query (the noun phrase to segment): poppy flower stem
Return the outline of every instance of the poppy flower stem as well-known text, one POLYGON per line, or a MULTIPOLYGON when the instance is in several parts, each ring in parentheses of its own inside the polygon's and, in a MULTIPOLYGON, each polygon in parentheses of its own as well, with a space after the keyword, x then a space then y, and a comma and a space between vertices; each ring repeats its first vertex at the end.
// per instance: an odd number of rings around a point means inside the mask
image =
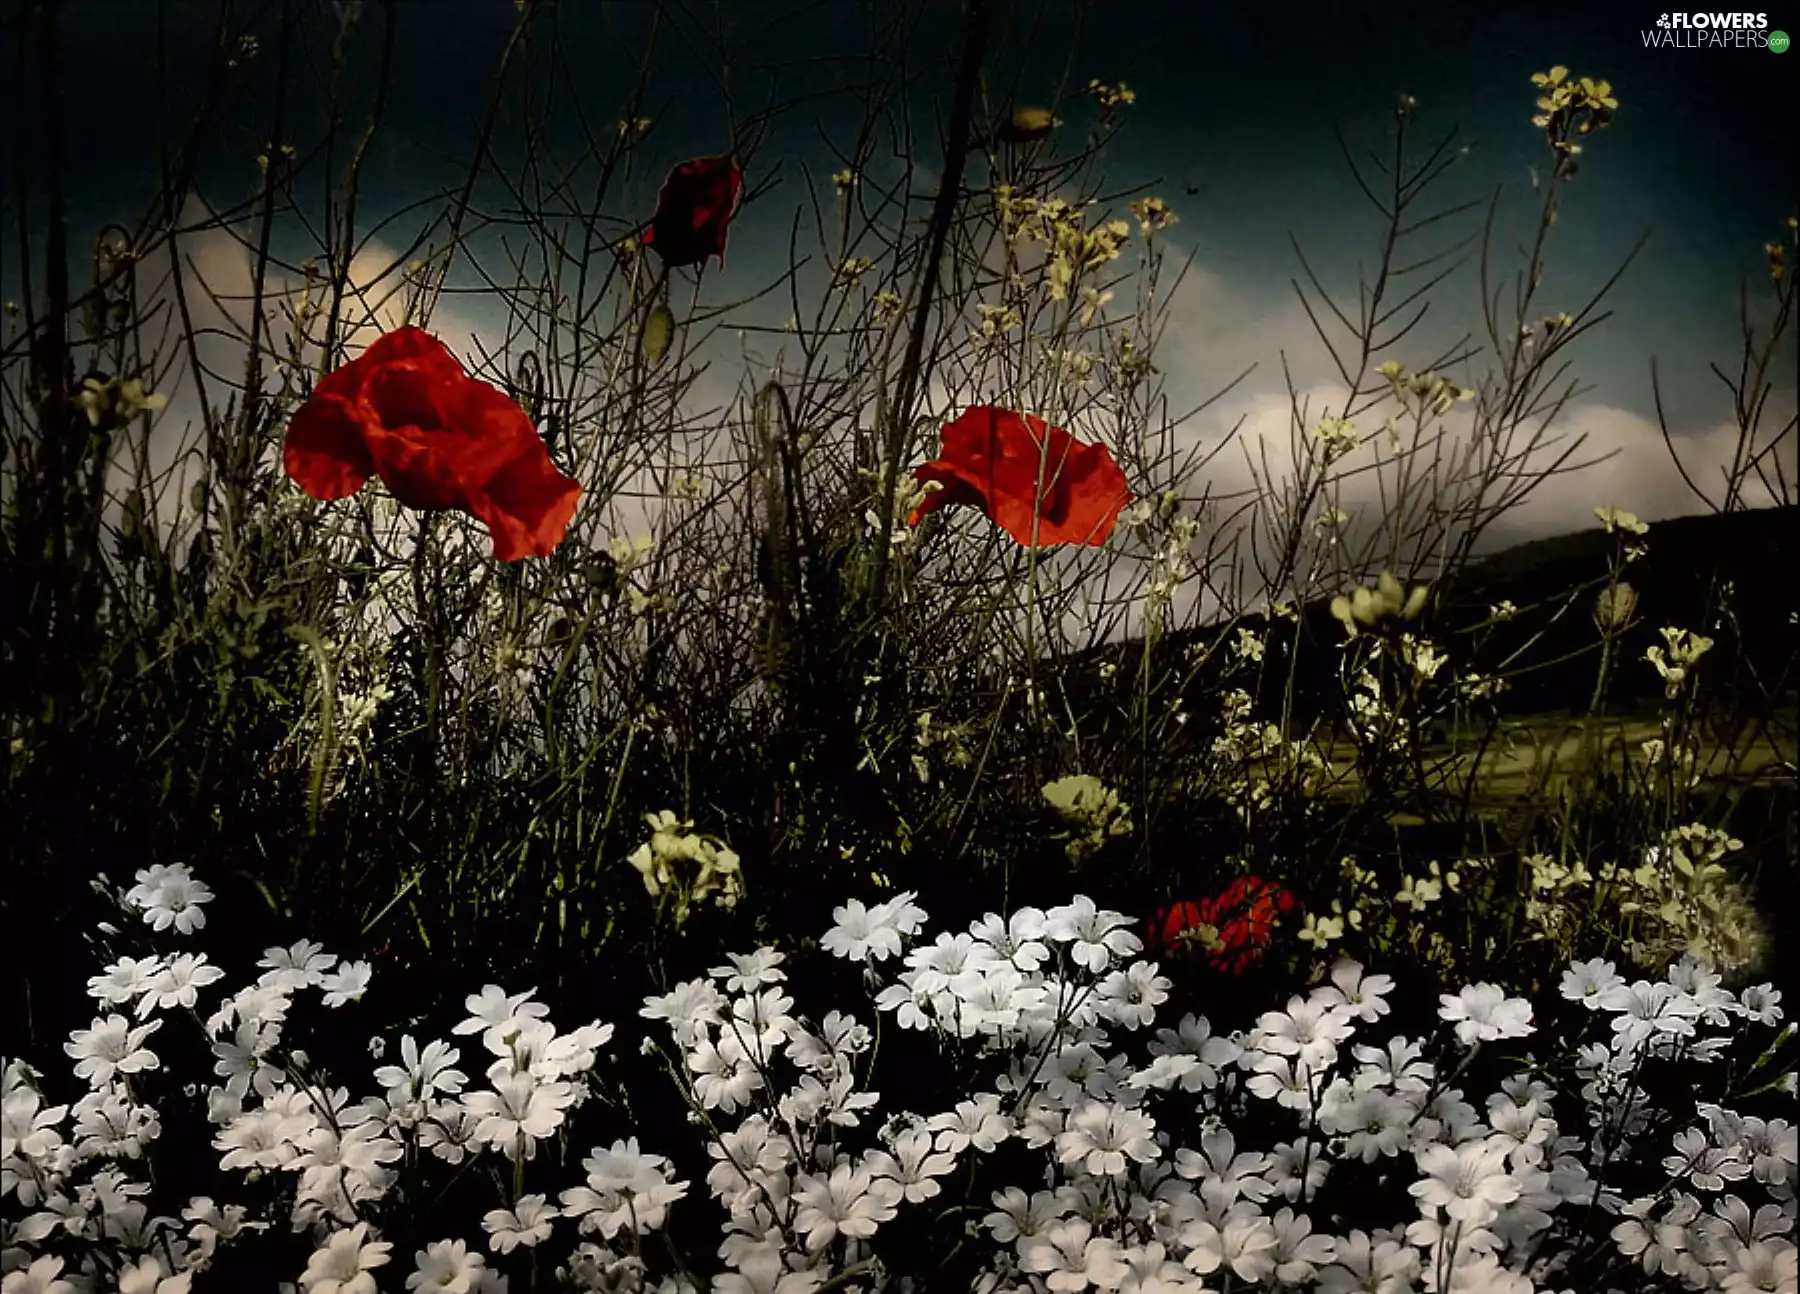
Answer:
MULTIPOLYGON (((932 215, 928 251, 895 400, 889 405, 882 479, 881 526, 876 533, 884 536, 892 533, 896 492, 922 366, 925 336, 949 232, 954 219, 969 147, 976 88, 992 25, 994 0, 965 0, 964 42, 959 64, 948 135, 949 149, 932 215)), ((883 598, 891 545, 878 543, 868 596, 871 603, 879 605, 883 598)))

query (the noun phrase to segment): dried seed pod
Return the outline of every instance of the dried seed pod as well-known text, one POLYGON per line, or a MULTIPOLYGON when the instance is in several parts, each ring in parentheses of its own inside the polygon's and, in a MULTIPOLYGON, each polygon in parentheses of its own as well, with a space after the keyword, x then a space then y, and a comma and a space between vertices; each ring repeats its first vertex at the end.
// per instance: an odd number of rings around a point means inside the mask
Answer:
POLYGON ((660 363, 670 348, 675 326, 674 316, 666 304, 659 303, 649 312, 640 334, 640 349, 647 367, 654 367, 660 363))

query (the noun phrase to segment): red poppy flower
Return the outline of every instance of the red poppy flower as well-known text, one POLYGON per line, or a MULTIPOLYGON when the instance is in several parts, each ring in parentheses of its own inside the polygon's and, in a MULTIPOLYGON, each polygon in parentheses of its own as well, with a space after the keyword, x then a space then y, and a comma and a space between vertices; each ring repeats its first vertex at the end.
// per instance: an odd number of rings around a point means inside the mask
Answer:
POLYGON ((408 325, 377 339, 363 354, 324 377, 290 422, 284 442, 284 466, 288 476, 315 498, 329 502, 356 493, 371 475, 379 476, 396 498, 408 507, 462 510, 487 525, 498 561, 548 555, 562 539, 581 491, 580 483, 558 472, 525 411, 502 391, 469 375, 438 339, 408 325))
POLYGON ((913 511, 908 523, 916 525, 925 514, 955 503, 978 508, 1022 545, 1104 544, 1130 495, 1125 476, 1105 446, 1085 444, 1036 416, 993 407, 975 407, 943 428, 941 457, 916 468, 913 475, 921 482, 939 482, 942 488, 929 494, 913 511))
POLYGON ((1196 945, 1202 949, 1209 964, 1228 974, 1241 974, 1261 958, 1271 940, 1277 920, 1297 908, 1297 897, 1279 886, 1252 876, 1236 880, 1216 897, 1180 902, 1158 911, 1148 924, 1147 943, 1163 952, 1196 945), (1201 941, 1194 936, 1207 927, 1212 933, 1201 941))
POLYGON ((723 266, 728 228, 740 205, 743 184, 742 173, 730 156, 691 159, 672 168, 662 185, 652 223, 642 232, 642 243, 655 249, 670 268, 703 263, 710 256, 717 255, 723 266))
POLYGON ((1176 950, 1182 946, 1184 935, 1208 924, 1200 904, 1193 901, 1182 901, 1158 910, 1149 923, 1145 942, 1153 949, 1164 952, 1176 950))

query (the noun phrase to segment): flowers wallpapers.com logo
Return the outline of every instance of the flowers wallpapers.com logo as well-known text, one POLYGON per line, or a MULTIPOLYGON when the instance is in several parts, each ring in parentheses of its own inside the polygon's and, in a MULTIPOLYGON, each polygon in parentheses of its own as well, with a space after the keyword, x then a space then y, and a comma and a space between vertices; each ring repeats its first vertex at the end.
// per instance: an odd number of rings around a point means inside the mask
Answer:
POLYGON ((1642 32, 1643 44, 1649 48, 1692 49, 1721 49, 1725 48, 1764 49, 1776 53, 1786 53, 1790 39, 1784 31, 1771 30, 1767 13, 1731 12, 1678 12, 1659 14, 1655 28, 1642 32))

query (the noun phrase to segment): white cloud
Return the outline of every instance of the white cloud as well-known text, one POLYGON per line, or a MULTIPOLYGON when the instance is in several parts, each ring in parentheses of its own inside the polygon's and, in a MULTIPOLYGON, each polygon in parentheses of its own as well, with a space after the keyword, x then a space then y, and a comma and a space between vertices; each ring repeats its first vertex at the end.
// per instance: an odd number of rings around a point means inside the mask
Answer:
MULTIPOLYGON (((194 451, 204 443, 205 411, 220 419, 228 403, 242 392, 255 300, 255 255, 244 226, 232 228, 196 197, 188 198, 177 224, 179 235, 142 259, 137 280, 150 295, 144 305, 168 320, 155 387, 170 403, 157 419, 148 444, 148 468, 154 476, 168 475, 169 486, 160 493, 156 517, 167 524, 183 504, 199 463, 194 451), (191 351, 185 343, 173 277, 173 254, 179 254, 182 283, 194 344, 191 351)), ((406 260, 380 239, 366 239, 350 260, 338 324, 345 351, 351 358, 406 319, 406 260)), ((279 389, 282 366, 294 360, 316 372, 325 325, 323 312, 303 333, 295 316, 308 301, 322 310, 329 305, 324 272, 309 286, 307 279, 272 266, 265 272, 262 299, 263 390, 279 389)), ((473 340, 482 333, 479 320, 453 296, 440 297, 430 328, 470 367, 477 356, 473 340)), ((132 478, 131 464, 116 461, 110 478, 116 492, 132 478)), ((273 445, 264 454, 268 470, 279 470, 273 445)), ((324 250, 315 255, 323 266, 324 250)))

